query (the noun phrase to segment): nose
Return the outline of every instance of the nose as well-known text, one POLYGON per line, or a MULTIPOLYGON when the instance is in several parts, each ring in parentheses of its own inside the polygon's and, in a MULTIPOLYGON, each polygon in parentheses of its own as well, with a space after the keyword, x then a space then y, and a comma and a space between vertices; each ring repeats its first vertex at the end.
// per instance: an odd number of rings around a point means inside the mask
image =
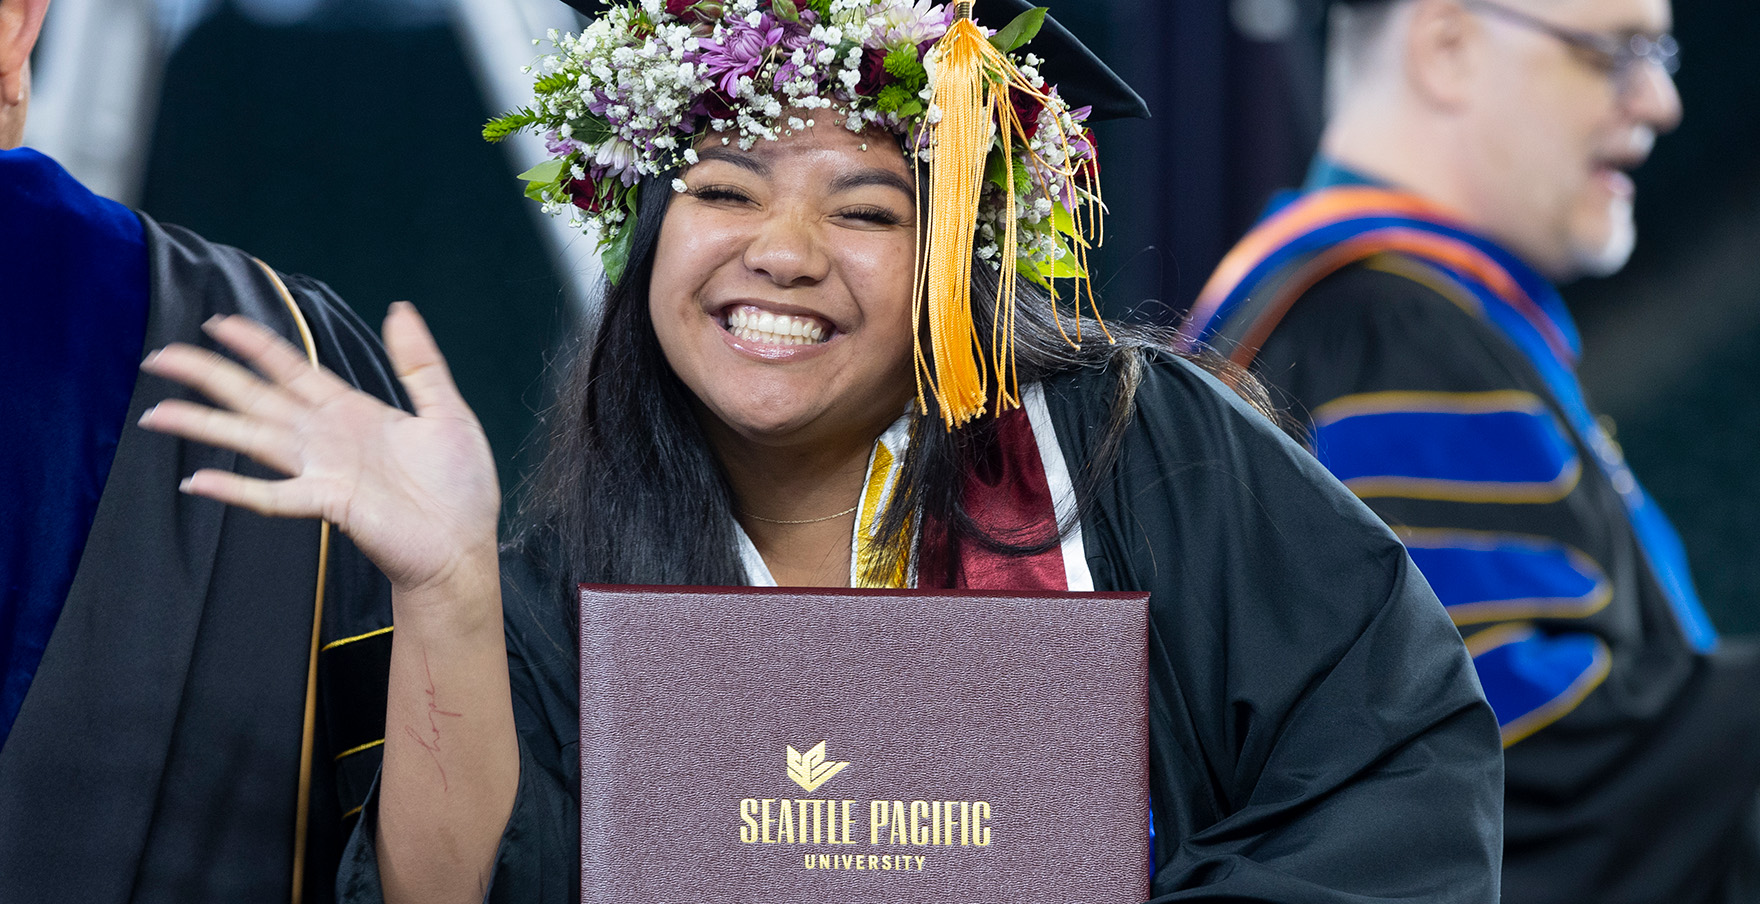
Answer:
POLYGON ((1625 98, 1625 107, 1633 118, 1651 127, 1659 134, 1673 131, 1680 123, 1683 116, 1683 104, 1674 80, 1664 67, 1646 62, 1640 64, 1625 98))
POLYGON ((748 270, 763 275, 775 285, 784 288, 814 284, 826 278, 831 260, 812 219, 803 212, 784 209, 776 211, 766 218, 744 251, 743 261, 748 270))

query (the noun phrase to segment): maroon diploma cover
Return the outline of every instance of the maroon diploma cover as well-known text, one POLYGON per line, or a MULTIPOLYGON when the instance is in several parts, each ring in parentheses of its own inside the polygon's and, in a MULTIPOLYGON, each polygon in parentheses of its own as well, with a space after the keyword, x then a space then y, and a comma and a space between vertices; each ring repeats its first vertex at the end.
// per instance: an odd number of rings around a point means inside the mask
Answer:
POLYGON ((582 901, 586 902, 737 902, 741 904, 1137 904, 1147 898, 1150 860, 1146 722, 1146 594, 581 587, 582 901))

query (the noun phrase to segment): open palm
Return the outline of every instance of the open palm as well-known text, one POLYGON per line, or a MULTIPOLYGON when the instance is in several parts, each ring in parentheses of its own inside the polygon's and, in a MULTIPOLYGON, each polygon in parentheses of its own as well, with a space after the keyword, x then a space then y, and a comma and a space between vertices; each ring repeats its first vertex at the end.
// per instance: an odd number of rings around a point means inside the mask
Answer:
POLYGON ((184 490, 270 516, 328 519, 346 533, 400 590, 418 590, 443 581, 466 554, 494 548, 500 496, 492 456, 480 424, 457 391, 437 346, 413 306, 395 304, 385 323, 385 342, 396 372, 417 408, 414 416, 390 407, 318 367, 267 328, 239 316, 211 320, 203 329, 255 370, 194 346, 174 344, 149 357, 142 368, 197 390, 219 407, 168 399, 142 417, 144 427, 239 452, 289 477, 268 481, 217 470, 201 470, 185 481, 184 490))

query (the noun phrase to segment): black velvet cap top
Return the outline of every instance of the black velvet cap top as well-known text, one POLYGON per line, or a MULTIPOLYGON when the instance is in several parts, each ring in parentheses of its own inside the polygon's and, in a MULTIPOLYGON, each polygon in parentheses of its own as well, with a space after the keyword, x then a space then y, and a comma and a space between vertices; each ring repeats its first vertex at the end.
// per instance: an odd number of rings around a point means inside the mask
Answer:
MULTIPOLYGON (((1150 113, 1142 98, 1090 49, 1052 17, 1048 15, 1039 33, 1025 48, 1043 59, 1040 72, 1072 107, 1091 106, 1091 121, 1124 118, 1149 118, 1150 113)), ((1028 0, 975 0, 974 15, 978 22, 993 29, 1002 27, 1035 5, 1028 0)), ((589 16, 598 16, 608 7, 604 0, 564 0, 568 5, 589 16)))

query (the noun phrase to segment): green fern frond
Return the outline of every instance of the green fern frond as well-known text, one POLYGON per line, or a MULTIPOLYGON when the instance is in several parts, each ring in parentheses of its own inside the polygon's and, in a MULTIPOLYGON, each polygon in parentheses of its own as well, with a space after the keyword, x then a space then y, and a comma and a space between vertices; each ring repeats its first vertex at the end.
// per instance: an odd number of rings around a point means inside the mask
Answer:
POLYGON ((539 124, 542 118, 528 108, 521 108, 488 121, 483 128, 483 137, 490 142, 499 142, 513 135, 539 124))
POLYGON ((534 85, 534 92, 541 94, 548 94, 571 89, 576 86, 579 77, 574 74, 565 72, 556 72, 539 78, 534 85))

